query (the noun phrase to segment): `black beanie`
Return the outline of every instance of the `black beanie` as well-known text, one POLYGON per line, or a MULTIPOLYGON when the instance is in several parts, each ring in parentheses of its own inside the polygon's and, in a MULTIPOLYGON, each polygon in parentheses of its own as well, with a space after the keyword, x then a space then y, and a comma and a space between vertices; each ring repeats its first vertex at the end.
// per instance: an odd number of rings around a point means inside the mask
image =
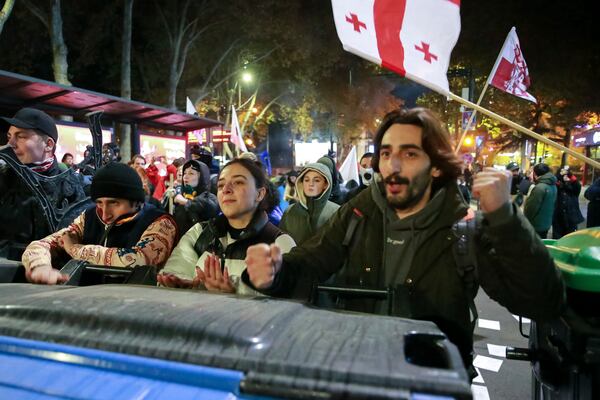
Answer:
POLYGON ((124 164, 116 162, 111 162, 98 170, 92 179, 91 190, 91 198, 95 200, 102 197, 106 197, 124 199, 143 202, 145 201, 145 195, 142 180, 134 169, 124 164))

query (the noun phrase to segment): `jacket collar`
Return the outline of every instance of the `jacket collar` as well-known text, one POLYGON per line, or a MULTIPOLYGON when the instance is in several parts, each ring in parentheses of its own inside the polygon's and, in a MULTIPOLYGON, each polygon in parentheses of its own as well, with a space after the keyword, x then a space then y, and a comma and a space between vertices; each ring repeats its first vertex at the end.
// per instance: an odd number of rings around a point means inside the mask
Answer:
MULTIPOLYGON (((268 221, 268 215, 263 211, 257 210, 254 214, 249 224, 242 232, 238 240, 244 240, 256 236, 264 227, 268 221)), ((215 232, 217 237, 224 237, 228 234, 229 224, 227 218, 222 214, 213 219, 209 225, 215 232)))
POLYGON ((98 214, 97 208, 95 208, 95 212, 96 216, 101 223, 106 227, 111 226, 120 226, 128 223, 135 220, 139 219, 141 215, 146 208, 152 206, 148 204, 143 204, 140 209, 134 212, 123 215, 116 219, 113 223, 109 224, 104 223, 101 218, 98 214))

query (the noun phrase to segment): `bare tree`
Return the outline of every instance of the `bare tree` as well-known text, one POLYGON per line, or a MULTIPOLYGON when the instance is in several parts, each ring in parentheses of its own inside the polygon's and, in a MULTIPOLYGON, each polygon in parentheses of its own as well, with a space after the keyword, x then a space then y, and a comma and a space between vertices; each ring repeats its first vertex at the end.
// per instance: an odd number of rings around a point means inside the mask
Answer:
MULTIPOLYGON (((132 32, 132 26, 133 6, 134 0, 124 0, 123 3, 124 8, 123 13, 122 53, 121 60, 121 97, 127 99, 131 99, 131 54, 132 32)), ((127 156, 131 156, 131 126, 127 124, 121 124, 119 130, 121 154, 127 156)))
POLYGON ((121 97, 127 99, 131 99, 131 54, 132 32, 132 24, 133 6, 134 0, 124 0, 123 28, 122 43, 121 74, 121 97))
POLYGON ((6 0, 3 7, 0 11, 0 34, 2 31, 5 23, 8 19, 12 11, 15 1, 16 0, 6 0))
MULTIPOLYGON (((157 6, 159 14, 167 32, 167 37, 171 51, 170 64, 168 80, 168 97, 167 106, 171 108, 176 108, 176 94, 178 85, 184 70, 190 48, 198 39, 211 25, 209 24, 202 26, 202 28, 198 17, 188 22, 188 11, 190 6, 191 0, 185 0, 183 7, 179 9, 176 14, 175 21, 169 21, 162 8, 157 6)), ((205 8, 206 1, 200 8, 201 9, 205 8)))
POLYGON ((68 62, 67 57, 68 53, 68 49, 64 40, 62 25, 63 25, 61 10, 61 0, 52 0, 50 11, 44 10, 29 0, 22 0, 26 6, 42 23, 48 31, 51 39, 53 58, 52 64, 55 81, 61 84, 72 85, 68 78, 68 62))

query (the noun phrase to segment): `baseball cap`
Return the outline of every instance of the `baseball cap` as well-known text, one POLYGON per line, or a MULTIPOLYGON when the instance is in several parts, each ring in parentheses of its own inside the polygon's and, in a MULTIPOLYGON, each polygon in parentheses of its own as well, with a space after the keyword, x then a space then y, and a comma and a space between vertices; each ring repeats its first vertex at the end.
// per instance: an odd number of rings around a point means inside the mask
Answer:
POLYGON ((16 113, 13 118, 2 117, 1 119, 13 126, 26 129, 32 129, 39 133, 44 134, 52 138, 56 143, 58 140, 58 133, 54 119, 44 112, 40 110, 32 108, 23 108, 16 113))
POLYGON ((506 165, 506 170, 513 171, 518 170, 520 169, 519 165, 515 162, 511 162, 506 165))

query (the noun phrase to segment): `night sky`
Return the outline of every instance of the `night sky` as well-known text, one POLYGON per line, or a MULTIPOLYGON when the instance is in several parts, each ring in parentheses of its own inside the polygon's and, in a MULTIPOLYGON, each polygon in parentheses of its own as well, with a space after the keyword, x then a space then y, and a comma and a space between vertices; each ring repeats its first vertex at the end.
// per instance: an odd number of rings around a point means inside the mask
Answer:
MULTIPOLYGON (((531 91, 566 98, 580 109, 600 111, 600 29, 597 21, 600 16, 599 2, 594 0, 557 1, 539 0, 487 0, 483 1, 462 1, 462 31, 451 61, 472 67, 477 76, 486 76, 490 71, 510 28, 516 27, 532 82, 531 91)), ((284 49, 303 48, 307 54, 305 64, 291 64, 288 69, 330 68, 329 75, 323 73, 313 79, 325 79, 348 73, 349 64, 358 62, 356 56, 342 53, 340 41, 336 38, 330 0, 288 0, 282 3, 271 0, 257 0, 251 4, 244 0, 215 1, 214 5, 219 24, 250 44, 255 40, 254 35, 269 44, 289 46, 284 49), (255 28, 237 33, 237 24, 227 25, 234 13, 239 20, 250 19, 255 28), (324 52, 334 53, 335 62, 325 61, 324 52), (261 15, 256 21, 252 20, 253 13, 261 15)), ((62 0, 66 40, 69 47, 69 61, 74 85, 111 94, 119 93, 120 33, 122 0, 92 0, 82 1, 62 0)), ((50 43, 47 32, 29 11, 18 1, 0 37, 1 69, 52 80, 50 43)), ((153 0, 137 0, 134 4, 134 62, 133 71, 134 99, 160 103, 160 96, 153 98, 143 91, 143 83, 136 77, 140 70, 166 63, 166 55, 148 44, 164 33, 153 0), (155 35, 147 38, 142 35, 155 35)), ((226 47, 229 42, 220 34, 209 42, 212 48, 226 47)), ((414 98, 421 90, 409 84, 403 95, 414 98)), ((164 83, 164 72, 158 72, 159 79, 149 85, 164 83)), ((184 76, 180 89, 191 85, 184 76)), ((281 75, 290 76, 289 70, 282 70, 281 75)), ((276 57, 284 58, 286 53, 276 53, 276 57)), ((216 53, 204 59, 215 60, 216 53)), ((200 48, 200 56, 207 54, 200 48)))

